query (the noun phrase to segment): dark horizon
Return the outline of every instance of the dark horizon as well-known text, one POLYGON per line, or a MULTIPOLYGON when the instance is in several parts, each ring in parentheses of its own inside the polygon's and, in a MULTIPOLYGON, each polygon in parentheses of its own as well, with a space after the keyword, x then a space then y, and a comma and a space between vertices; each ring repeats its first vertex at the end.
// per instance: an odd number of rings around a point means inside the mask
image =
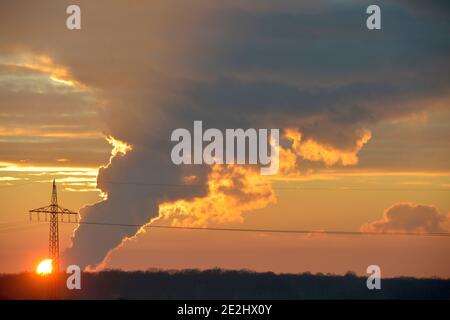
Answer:
MULTIPOLYGON (((300 273, 296 274, 277 274, 270 272, 259 273, 246 270, 231 270, 213 269, 204 271, 187 269, 178 271, 160 270, 127 272, 118 270, 110 270, 90 273, 86 272, 82 274, 82 290, 68 290, 62 283, 58 299, 157 299, 179 300, 216 299, 246 300, 255 299, 268 300, 288 299, 432 299, 450 299, 450 279, 400 277, 383 279, 382 290, 367 290, 366 283, 367 277, 359 277, 350 271, 344 275, 300 273)), ((41 277, 29 272, 15 274, 0 274, 1 300, 14 299, 48 299, 48 288, 52 280, 50 277, 41 277)))

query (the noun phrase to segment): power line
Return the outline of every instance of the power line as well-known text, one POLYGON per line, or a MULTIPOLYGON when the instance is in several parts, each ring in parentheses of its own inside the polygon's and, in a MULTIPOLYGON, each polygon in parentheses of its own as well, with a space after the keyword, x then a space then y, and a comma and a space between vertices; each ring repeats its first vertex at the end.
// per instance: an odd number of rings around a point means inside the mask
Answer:
POLYGON ((0 222, 0 228, 5 227, 11 227, 23 225, 25 221, 21 220, 15 220, 17 221, 0 222))
MULTIPOLYGON (((184 230, 207 231, 239 232, 279 233, 290 234, 309 234, 318 235, 322 234, 339 235, 370 236, 423 236, 446 237, 450 237, 450 233, 444 232, 431 232, 426 233, 416 232, 372 232, 352 231, 330 230, 281 229, 248 228, 234 228, 212 227, 173 226, 171 225, 145 225, 146 228, 163 229, 184 230)), ((121 227, 127 227, 140 228, 144 226, 140 224, 115 223, 90 221, 59 221, 60 223, 67 224, 80 224, 98 226, 121 227)), ((28 227, 32 227, 33 225, 19 226, 0 228, 0 233, 9 232, 25 229, 28 227)), ((40 221, 39 222, 44 223, 47 221, 40 221)), ((22 223, 30 223, 25 221, 22 223)), ((40 223, 34 225, 41 225, 40 223)))
POLYGON ((27 231, 27 230, 42 226, 42 224, 27 224, 29 225, 24 225, 12 227, 1 228, 0 230, 0 234, 7 233, 15 232, 20 231, 27 231))
MULTIPOLYGON (((441 232, 431 233, 409 232, 372 232, 350 231, 328 230, 321 231, 313 230, 294 230, 258 229, 236 228, 200 227, 168 226, 170 225, 146 225, 146 227, 151 228, 177 229, 192 230, 222 231, 237 232, 249 232, 272 233, 310 234, 323 234, 346 235, 364 235, 372 236, 379 235, 402 236, 431 236, 450 237, 450 233, 441 232)), ((169 184, 165 183, 147 183, 111 181, 100 180, 99 183, 107 183, 126 184, 164 187, 169 186, 186 187, 193 186, 206 187, 203 185, 169 184)), ((132 227, 139 228, 143 226, 138 224, 112 223, 106 222, 78 221, 74 222, 68 221, 67 222, 59 221, 63 223, 76 223, 90 225, 117 226, 120 227, 132 227)), ((0 228, 0 231, 15 231, 8 228, 0 228)), ((304 188, 299 187, 295 189, 306 190, 304 188)), ((372 190, 367 188, 366 188, 358 190, 372 190)), ((43 208, 39 208, 38 211, 43 209, 47 209, 47 207, 43 208)), ((70 212, 67 210, 70 214, 77 214, 74 212, 70 212)), ((55 185, 53 181, 53 187, 55 190, 55 185)), ((348 188, 338 190, 349 190, 348 188)), ((31 184, 32 182, 21 185, 31 184)), ((260 184, 263 185, 271 185, 269 184, 260 184)), ((387 189, 379 189, 383 191, 387 189)), ((316 188, 313 190, 320 190, 316 188)), ((322 188, 323 191, 326 188, 322 188)))
MULTIPOLYGON (((270 229, 230 228, 208 227, 171 226, 167 225, 145 225, 146 229, 147 228, 174 229, 179 230, 193 230, 216 231, 239 232, 249 232, 270 233, 303 234, 321 234, 344 235, 390 236, 429 236, 450 237, 450 233, 442 232, 431 233, 409 232, 373 232, 351 231, 327 230, 302 230, 280 229, 270 229)), ((111 223, 105 222, 79 221, 78 224, 110 226, 125 227, 138 227, 138 228, 145 226, 139 224, 111 223)), ((77 222, 65 222, 64 223, 76 224, 77 222)))

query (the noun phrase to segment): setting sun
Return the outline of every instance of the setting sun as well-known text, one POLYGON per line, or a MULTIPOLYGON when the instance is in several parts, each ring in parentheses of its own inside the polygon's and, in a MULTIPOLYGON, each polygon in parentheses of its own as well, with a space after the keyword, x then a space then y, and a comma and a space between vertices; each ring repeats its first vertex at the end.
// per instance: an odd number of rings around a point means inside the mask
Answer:
POLYGON ((52 259, 45 259, 39 263, 36 269, 36 273, 39 275, 47 275, 52 273, 52 259))

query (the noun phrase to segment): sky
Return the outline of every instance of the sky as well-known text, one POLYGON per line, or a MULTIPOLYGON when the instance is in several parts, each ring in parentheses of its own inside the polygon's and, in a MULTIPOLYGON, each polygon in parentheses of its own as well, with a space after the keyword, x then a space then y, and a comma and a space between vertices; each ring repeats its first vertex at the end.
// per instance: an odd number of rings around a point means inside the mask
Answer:
POLYGON ((450 237, 369 235, 373 233, 450 233, 450 99, 450 7, 447 1, 380 1, 382 30, 367 30, 366 23, 368 1, 321 0, 317 1, 232 0, 224 2, 167 0, 163 1, 0 1, 0 272, 8 273, 34 269, 37 263, 48 255, 48 223, 28 222, 28 210, 49 204, 52 179, 56 179, 60 205, 80 212, 82 221, 130 224, 134 227, 60 223, 60 245, 63 264, 76 264, 87 270, 118 269, 128 270, 205 268, 248 269, 258 271, 344 273, 351 271, 364 275, 369 265, 379 265, 383 276, 450 277, 450 237), (202 120, 204 128, 280 128, 280 171, 274 176, 262 176, 253 165, 174 165, 171 161, 171 132, 178 127, 192 129, 194 120, 202 120), (201 230, 157 229, 151 225, 194 227, 311 230, 310 234, 243 233, 201 230), (72 3, 81 7, 81 30, 66 29, 66 7, 72 3), (362 235, 332 235, 322 231, 359 231, 362 235))

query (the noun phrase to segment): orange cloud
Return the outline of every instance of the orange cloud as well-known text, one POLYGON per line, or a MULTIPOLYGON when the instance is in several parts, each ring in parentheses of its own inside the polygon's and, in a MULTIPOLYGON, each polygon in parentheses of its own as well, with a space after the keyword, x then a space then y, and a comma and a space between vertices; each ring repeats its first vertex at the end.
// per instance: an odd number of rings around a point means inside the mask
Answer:
POLYGON ((118 154, 124 155, 130 151, 132 150, 132 146, 129 144, 125 142, 115 138, 111 136, 107 136, 106 139, 113 147, 111 154, 112 157, 116 156, 118 154))
POLYGON ((160 214, 157 220, 169 220, 172 225, 181 226, 206 226, 212 223, 243 222, 242 212, 266 207, 270 203, 275 202, 275 196, 272 188, 259 173, 255 168, 232 165, 214 165, 208 179, 208 194, 204 197, 199 197, 192 200, 180 200, 172 202, 167 202, 160 205, 159 210, 160 214))
MULTIPOLYGON (((172 225, 181 226, 206 226, 213 223, 243 222, 242 212, 266 207, 268 204, 276 201, 276 197, 271 184, 271 180, 283 178, 289 176, 300 176, 301 174, 298 169, 298 164, 301 160, 318 161, 322 162, 329 166, 339 163, 343 165, 355 165, 358 161, 357 154, 370 139, 372 134, 366 130, 355 143, 354 149, 348 150, 340 150, 331 146, 321 144, 311 139, 303 141, 301 132, 293 129, 288 129, 285 134, 286 138, 293 142, 290 148, 279 147, 279 161, 280 169, 277 177, 267 176, 261 176, 255 168, 235 165, 214 165, 208 177, 208 194, 204 197, 199 197, 192 200, 181 200, 163 203, 159 207, 159 216, 151 221, 164 220, 170 221, 172 225)), ((189 182, 195 181, 195 177, 189 177, 189 182)))
POLYGON ((46 55, 28 54, 23 54, 19 56, 9 57, 2 57, 0 60, 0 65, 10 67, 26 69, 38 72, 46 75, 55 83, 71 87, 75 87, 81 89, 87 89, 85 85, 75 79, 71 74, 68 68, 61 65, 55 63, 52 58, 46 55))
POLYGON ((439 213, 436 207, 428 205, 405 203, 397 203, 388 208, 384 212, 383 219, 364 224, 361 228, 361 232, 419 232, 423 233, 440 232, 444 232, 450 230, 450 214, 446 216, 439 213))
POLYGON ((96 176, 98 168, 88 167, 82 167, 72 166, 74 167, 66 166, 37 166, 29 165, 23 166, 19 164, 6 162, 0 162, 0 172, 22 172, 42 174, 45 173, 51 173, 61 175, 70 175, 74 174, 79 175, 85 175, 96 176))
POLYGON ((367 130, 362 133, 360 137, 356 140, 352 149, 348 150, 342 150, 330 145, 322 144, 312 139, 313 138, 303 139, 302 133, 297 129, 287 129, 285 132, 284 137, 292 143, 290 147, 280 147, 279 153, 280 157, 280 172, 279 176, 294 175, 299 175, 298 165, 302 159, 314 162, 321 162, 328 166, 339 164, 346 166, 355 165, 359 162, 358 153, 363 147, 372 137, 371 132, 367 130))
POLYGON ((30 136, 37 137, 63 138, 98 138, 103 137, 102 133, 98 131, 71 132, 67 130, 51 131, 45 128, 23 128, 18 127, 14 128, 0 128, 0 137, 26 137, 30 136))
POLYGON ((353 150, 340 150, 330 145, 323 145, 310 138, 306 140, 302 139, 301 131, 289 129, 286 133, 286 137, 293 141, 292 148, 298 157, 312 161, 321 161, 327 165, 333 165, 339 163, 343 165, 354 165, 358 163, 358 159, 357 154, 362 148, 372 137, 370 131, 364 131, 360 138, 355 143, 353 150))

